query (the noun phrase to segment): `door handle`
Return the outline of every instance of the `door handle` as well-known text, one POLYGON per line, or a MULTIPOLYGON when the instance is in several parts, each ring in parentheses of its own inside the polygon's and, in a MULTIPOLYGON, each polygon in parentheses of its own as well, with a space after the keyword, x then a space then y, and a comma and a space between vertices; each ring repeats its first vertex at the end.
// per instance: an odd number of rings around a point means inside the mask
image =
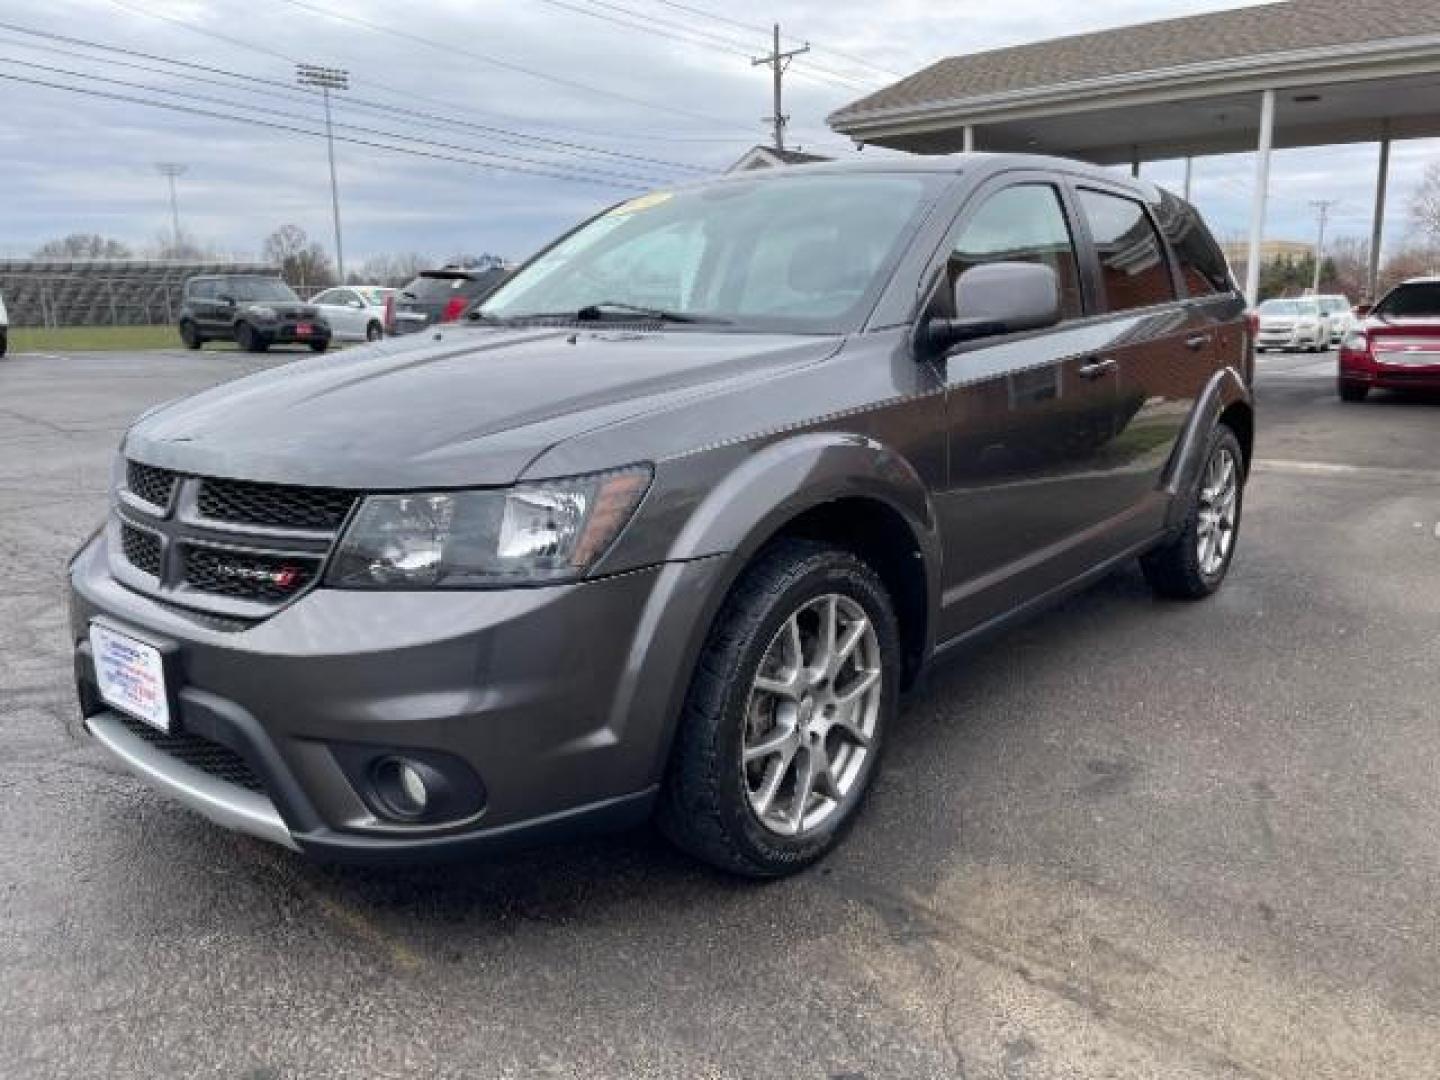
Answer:
POLYGON ((1198 351, 1205 347, 1209 342, 1209 336, 1204 334, 1199 334, 1186 339, 1184 343, 1185 347, 1191 351, 1198 351))
POLYGON ((1106 358, 1104 359, 1093 359, 1082 364, 1078 369, 1078 373, 1081 378, 1093 380, 1104 375, 1115 367, 1117 362, 1113 359, 1106 358))

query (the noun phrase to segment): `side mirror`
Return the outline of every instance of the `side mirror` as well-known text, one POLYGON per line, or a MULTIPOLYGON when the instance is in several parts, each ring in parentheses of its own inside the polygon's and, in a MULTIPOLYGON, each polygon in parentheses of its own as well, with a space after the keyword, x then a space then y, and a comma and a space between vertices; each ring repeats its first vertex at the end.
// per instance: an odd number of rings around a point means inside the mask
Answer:
POLYGON ((1367 303, 1361 303, 1354 306, 1353 313, 1356 318, 1363 318, 1367 317, 1373 309, 1373 304, 1367 303))
POLYGON ((364 303, 358 300, 352 300, 348 302, 348 306, 354 309, 362 309, 365 307, 364 303))
POLYGON ((1061 300, 1058 276, 1051 267, 1025 262, 996 262, 978 265, 963 273, 955 285, 955 319, 931 318, 922 327, 921 342, 926 353, 939 355, 959 343, 991 336, 1045 328, 1057 324, 1061 317, 1061 300))
POLYGON ((222 294, 217 297, 218 302, 227 306, 234 306, 236 302, 235 298, 232 296, 222 294))

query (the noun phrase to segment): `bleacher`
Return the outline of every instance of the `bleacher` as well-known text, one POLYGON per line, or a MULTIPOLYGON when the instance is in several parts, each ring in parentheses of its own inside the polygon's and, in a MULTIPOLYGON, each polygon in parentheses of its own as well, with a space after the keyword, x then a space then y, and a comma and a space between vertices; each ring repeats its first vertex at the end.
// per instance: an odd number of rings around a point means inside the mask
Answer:
POLYGON ((194 275, 221 273, 277 274, 275 265, 257 262, 120 259, 61 260, 41 259, 0 259, 0 294, 4 299, 12 326, 142 325, 174 322, 180 306, 184 282, 194 275))

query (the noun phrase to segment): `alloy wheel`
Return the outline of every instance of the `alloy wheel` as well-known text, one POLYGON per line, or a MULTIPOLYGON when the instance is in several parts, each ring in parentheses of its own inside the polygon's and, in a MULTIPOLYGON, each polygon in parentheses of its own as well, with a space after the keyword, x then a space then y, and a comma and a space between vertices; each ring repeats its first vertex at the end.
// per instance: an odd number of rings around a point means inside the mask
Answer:
POLYGON ((805 602, 782 623, 766 650, 753 681, 747 708, 741 758, 749 805, 759 822, 772 833, 792 838, 803 837, 824 825, 858 789, 877 734, 882 702, 882 662, 878 635, 862 605, 848 597, 832 592, 805 602))
POLYGON ((1239 489, 1239 466, 1229 447, 1221 445, 1217 448, 1207 464, 1201 491, 1196 536, 1198 562, 1201 572, 1211 578, 1220 572, 1229 556, 1234 543, 1239 489))

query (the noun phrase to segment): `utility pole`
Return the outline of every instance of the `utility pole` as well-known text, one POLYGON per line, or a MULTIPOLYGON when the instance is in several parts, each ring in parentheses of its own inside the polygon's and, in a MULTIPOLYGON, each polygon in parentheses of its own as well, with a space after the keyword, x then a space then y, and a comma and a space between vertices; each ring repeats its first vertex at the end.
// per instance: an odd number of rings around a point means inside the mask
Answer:
POLYGON ((168 180, 169 193, 172 217, 172 242, 174 250, 178 251, 181 243, 181 230, 178 209, 176 182, 177 178, 186 172, 187 166, 176 163, 161 162, 155 165, 156 170, 168 180))
POLYGON ((782 53, 780 25, 776 23, 773 27, 773 48, 769 55, 752 60, 752 66, 772 66, 773 82, 773 115, 764 119, 773 124, 773 141, 775 150, 784 151, 784 130, 789 118, 784 114, 782 104, 782 83, 783 75, 794 57, 809 52, 811 47, 808 45, 782 53))
POLYGON ((1324 256, 1325 233, 1327 220, 1330 209, 1337 204, 1338 200, 1314 200, 1309 204, 1316 210, 1318 217, 1318 229, 1314 273, 1312 285, 1312 295, 1318 295, 1321 279, 1321 272, 1324 256))
POLYGON ((297 82, 302 86, 322 89, 331 186, 337 274, 340 283, 345 284, 345 274, 332 125, 330 96, 332 90, 349 90, 348 71, 300 63, 297 67, 297 82))

